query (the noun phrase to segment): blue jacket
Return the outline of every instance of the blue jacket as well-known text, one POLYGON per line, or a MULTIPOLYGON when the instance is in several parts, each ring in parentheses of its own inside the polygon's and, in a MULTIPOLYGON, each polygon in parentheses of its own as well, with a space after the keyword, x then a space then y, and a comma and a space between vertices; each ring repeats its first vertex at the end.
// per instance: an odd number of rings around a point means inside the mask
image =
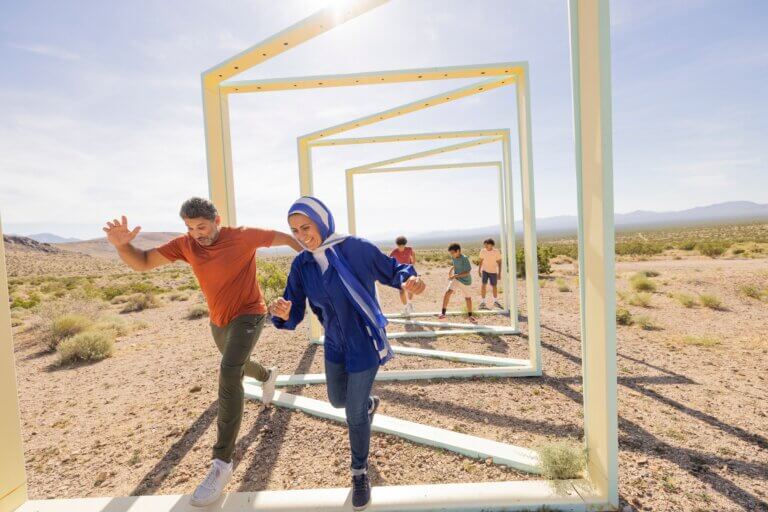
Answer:
MULTIPOLYGON (((304 250, 293 260, 283 298, 292 302, 289 319, 285 321, 273 316, 272 321, 276 328, 293 330, 304 319, 307 298, 312 310, 322 323, 325 331, 324 353, 326 359, 337 364, 344 363, 348 372, 352 373, 366 370, 379 364, 379 357, 363 319, 348 298, 344 290, 344 285, 336 270, 331 266, 321 275, 319 266, 310 252, 304 250)), ((351 269, 371 296, 375 297, 375 281, 399 289, 404 281, 417 274, 413 266, 399 263, 393 258, 388 257, 369 241, 354 237, 349 237, 334 247, 347 261, 351 269)))

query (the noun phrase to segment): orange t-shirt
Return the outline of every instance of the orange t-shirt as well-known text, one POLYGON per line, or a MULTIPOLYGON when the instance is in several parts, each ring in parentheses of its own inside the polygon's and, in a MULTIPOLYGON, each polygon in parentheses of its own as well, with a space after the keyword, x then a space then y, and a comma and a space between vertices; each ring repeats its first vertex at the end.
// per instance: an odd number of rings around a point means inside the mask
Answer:
POLYGON ((237 316, 244 314, 265 314, 267 310, 257 277, 256 250, 260 247, 269 247, 274 242, 275 231, 244 227, 236 228, 222 227, 217 239, 212 245, 204 247, 199 244, 189 235, 182 235, 157 248, 158 252, 171 261, 182 260, 190 264, 208 304, 211 323, 221 328, 237 316))

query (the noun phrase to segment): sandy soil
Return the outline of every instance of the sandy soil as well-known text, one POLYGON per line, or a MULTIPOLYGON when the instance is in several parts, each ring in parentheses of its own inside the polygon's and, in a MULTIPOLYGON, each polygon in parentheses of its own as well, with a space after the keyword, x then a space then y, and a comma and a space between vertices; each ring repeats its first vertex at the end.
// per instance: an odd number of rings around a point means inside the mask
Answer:
MULTIPOLYGON (((694 259, 617 263, 617 290, 627 290, 629 277, 639 269, 659 271, 650 309, 621 304, 635 315, 647 315, 657 327, 646 331, 636 326, 618 327, 620 486, 622 505, 638 510, 680 511, 768 510, 768 410, 766 399, 768 304, 739 294, 742 284, 768 286, 768 260, 716 260, 694 259), (713 293, 723 300, 724 309, 685 308, 669 295, 713 293), (684 336, 707 336, 719 342, 713 346, 692 346, 684 336)), ((39 331, 17 328, 15 339, 20 400, 30 493, 33 498, 115 495, 190 493, 205 473, 215 435, 216 391, 218 356, 205 319, 185 320, 188 303, 168 302, 159 308, 125 316, 145 321, 149 327, 119 339, 115 356, 99 363, 57 367, 54 355, 41 351, 39 331)), ((542 281, 542 339, 545 376, 538 378, 451 380, 377 384, 382 413, 532 448, 555 439, 578 439, 583 433, 577 287, 573 265, 563 264, 542 281), (554 277, 565 279, 573 291, 559 292, 554 277)), ((302 414, 248 402, 236 453, 237 469, 228 491, 348 486, 349 457, 344 426, 302 414)), ((487 481, 532 478, 517 471, 418 445, 390 436, 373 434, 371 457, 373 485, 487 481)), ((306 331, 287 332, 266 328, 253 357, 286 373, 322 372, 322 348, 306 344, 306 331)), ((412 340, 409 345, 513 357, 525 357, 527 325, 523 322, 523 336, 485 337, 478 336, 412 340)), ((445 285, 444 269, 421 268, 430 288, 417 302, 417 310, 436 310, 445 285)), ((386 369, 445 367, 444 361, 398 356, 386 369)), ((397 309, 397 293, 386 289, 381 295, 386 311, 397 309)), ((325 387, 311 386, 290 391, 322 399, 325 387)), ((504 317, 482 317, 481 323, 501 324, 504 317)), ((518 286, 524 314, 524 286, 518 286)))

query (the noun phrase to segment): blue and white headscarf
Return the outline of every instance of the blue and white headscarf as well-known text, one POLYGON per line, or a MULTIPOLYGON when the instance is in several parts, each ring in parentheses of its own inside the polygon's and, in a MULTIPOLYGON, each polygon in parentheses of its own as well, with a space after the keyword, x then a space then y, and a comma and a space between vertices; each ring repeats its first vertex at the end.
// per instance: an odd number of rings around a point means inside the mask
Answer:
POLYGON ((332 214, 325 204, 316 198, 309 196, 304 196, 297 200, 291 207, 288 213, 289 217, 294 214, 301 214, 309 218, 317 225, 323 242, 316 250, 304 249, 311 253, 323 273, 331 266, 337 271, 343 284, 347 296, 364 321, 382 365, 394 356, 388 341, 385 329, 388 323, 375 298, 371 296, 350 268, 342 254, 336 251, 335 246, 350 236, 335 233, 335 222, 332 214))

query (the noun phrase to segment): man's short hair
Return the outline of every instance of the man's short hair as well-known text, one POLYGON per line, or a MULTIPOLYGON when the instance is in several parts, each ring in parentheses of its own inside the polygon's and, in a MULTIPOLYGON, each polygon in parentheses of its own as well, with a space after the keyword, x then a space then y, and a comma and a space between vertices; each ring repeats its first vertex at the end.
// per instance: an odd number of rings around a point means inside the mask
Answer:
POLYGON ((454 242, 448 246, 448 251, 459 251, 461 250, 461 246, 458 243, 454 242))
POLYGON ((213 203, 206 199, 198 197, 194 197, 185 201, 182 205, 180 211, 180 215, 182 219, 187 219, 204 218, 214 222, 218 214, 217 210, 213 203))
POLYGON ((407 240, 405 236, 398 236, 395 241, 396 243, 396 245, 405 245, 407 244, 407 240))
POLYGON ((489 238, 484 241, 484 244, 488 244, 493 245, 495 246, 495 242, 494 239, 490 238, 489 238))

